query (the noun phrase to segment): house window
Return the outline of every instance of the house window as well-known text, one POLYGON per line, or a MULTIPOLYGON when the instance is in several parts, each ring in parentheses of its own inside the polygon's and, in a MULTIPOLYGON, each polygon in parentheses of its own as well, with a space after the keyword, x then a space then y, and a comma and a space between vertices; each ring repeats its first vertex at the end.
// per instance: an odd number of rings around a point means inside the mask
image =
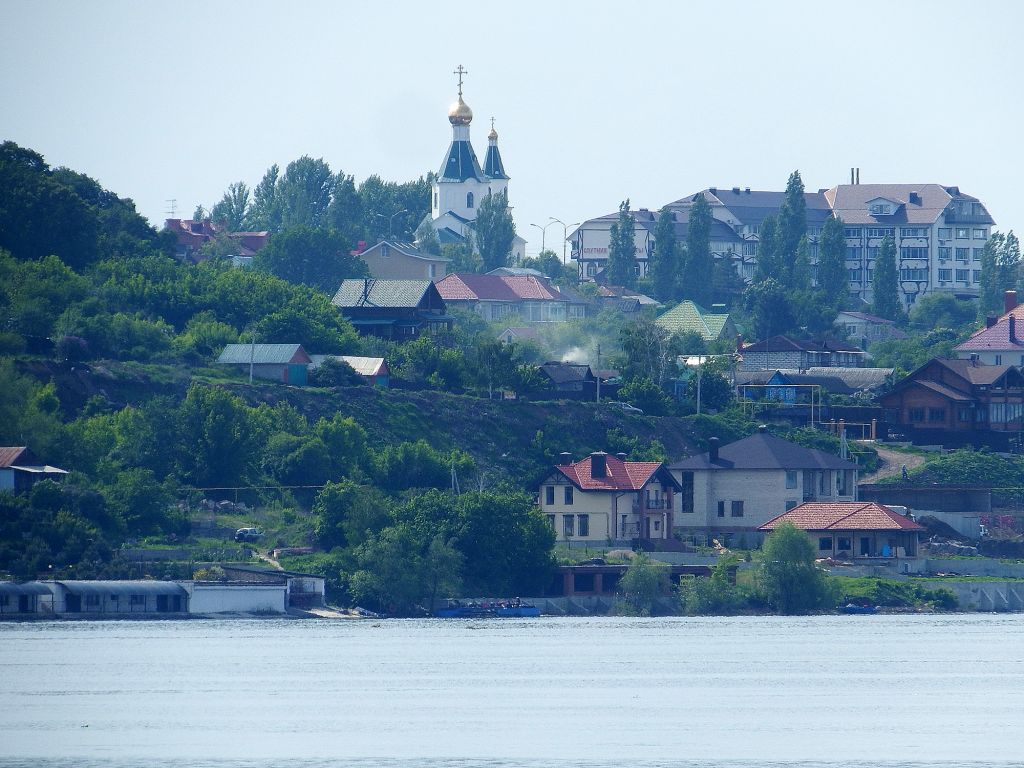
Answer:
POLYGON ((946 419, 946 412, 945 408, 928 408, 928 418, 929 422, 944 422, 946 419))
POLYGON ((950 281, 952 278, 952 269, 938 269, 938 281, 950 281))
POLYGON ((436 264, 429 264, 428 267, 429 279, 433 280, 436 276, 436 264))
POLYGON ((900 251, 902 259, 928 259, 928 247, 901 247, 900 251))
POLYGON ((938 237, 941 239, 951 239, 952 235, 952 228, 938 228, 938 237))
POLYGON ((661 521, 659 520, 655 520, 654 523, 654 531, 657 533, 661 531, 661 521))
POLYGON ((438 193, 434 191, 433 198, 433 206, 435 209, 439 207, 439 202, 438 193))
POLYGON ((388 244, 382 244, 381 249, 381 257, 390 257, 390 250, 388 244))
POLYGON ((717 517, 725 517, 725 501, 717 501, 717 517))
POLYGON ((574 516, 570 514, 571 515, 563 515, 563 536, 568 539, 574 535, 574 516))
POLYGON ((975 282, 980 282, 981 276, 981 271, 979 270, 973 270, 972 281, 975 282))
POLYGON ((995 354, 994 359, 994 364, 997 365, 1001 365, 1002 363, 1002 358, 1001 354, 995 354))
POLYGON ((941 260, 947 260, 952 258, 952 248, 947 246, 940 246, 938 249, 938 255, 941 260))
POLYGON ((573 486, 564 486, 564 505, 573 505, 573 486))
POLYGON ((838 551, 847 551, 851 550, 851 542, 850 538, 846 537, 838 537, 837 542, 837 547, 836 547, 838 551))
POLYGON ((925 408, 910 408, 908 411, 908 418, 910 422, 923 422, 925 417, 925 408))
POLYGON ((959 421, 968 423, 972 421, 972 410, 968 407, 960 407, 957 412, 959 421))
POLYGON ((986 240, 986 231, 983 229, 974 229, 973 234, 974 239, 979 240, 986 240))
POLYGON ((786 489, 793 489, 797 488, 797 472, 794 470, 786 470, 785 477, 785 485, 786 489))
POLYGON ((984 250, 983 248, 973 248, 972 253, 973 261, 977 262, 981 261, 984 250))
POLYGON ((927 228, 905 227, 900 229, 901 237, 908 238, 920 238, 927 237, 927 228))
POLYGON ((130 606, 133 608, 140 606, 144 608, 146 604, 146 596, 143 594, 130 594, 130 606))
POLYGON ((99 595, 95 594, 87 594, 85 597, 85 606, 88 608, 98 608, 100 603, 99 595))
POLYGON ((798 500, 787 500, 785 503, 785 510, 788 511, 794 508, 798 505, 798 500))
POLYGON ((585 537, 589 536, 589 515, 584 514, 582 515, 578 515, 578 536, 585 537))
POLYGON ((466 207, 470 209, 474 208, 474 196, 472 192, 468 192, 466 200, 466 207))
POLYGON ((743 517, 744 513, 744 502, 741 500, 737 501, 731 501, 731 517, 743 517))
POLYGON ((846 227, 844 230, 844 234, 846 238, 851 239, 856 239, 861 237, 861 229, 853 227, 846 227))
POLYGON ((680 493, 681 497, 681 512, 686 513, 692 513, 694 510, 694 477, 693 472, 682 472, 681 484, 682 488, 680 493))
POLYGON ((867 228, 867 236, 870 238, 883 238, 894 234, 894 228, 886 228, 867 228))
POLYGON ((955 249, 956 260, 961 261, 968 261, 970 250, 971 249, 959 247, 955 249))
POLYGON ((859 261, 861 257, 861 248, 858 246, 847 246, 846 256, 847 260, 859 261))
POLYGON ((969 228, 956 228, 956 239, 969 239, 970 235, 970 231, 969 228))
POLYGON ((955 277, 956 281, 961 282, 969 282, 969 276, 970 270, 964 269, 957 269, 955 272, 955 277))
POLYGON ((832 549, 833 540, 832 537, 820 537, 818 544, 819 551, 831 551, 832 549))
POLYGON ((546 486, 545 489, 545 505, 554 505, 555 490, 554 486, 546 486))

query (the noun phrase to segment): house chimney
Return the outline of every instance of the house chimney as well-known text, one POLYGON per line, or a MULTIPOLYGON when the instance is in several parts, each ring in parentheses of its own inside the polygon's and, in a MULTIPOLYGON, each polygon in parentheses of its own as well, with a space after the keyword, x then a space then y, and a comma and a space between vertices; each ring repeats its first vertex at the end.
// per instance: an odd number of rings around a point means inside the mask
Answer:
POLYGON ((572 454, 568 452, 563 452, 559 454, 559 466, 567 466, 572 464, 572 454))
POLYGON ((718 462, 719 458, 719 440, 716 436, 709 439, 709 462, 714 463, 718 462))
POLYGON ((603 478, 607 476, 606 460, 607 454, 603 452, 596 452, 591 454, 591 478, 596 479, 603 478))
POLYGON ((1016 337, 1015 328, 1015 316, 1011 313, 1008 318, 1008 327, 1009 339, 1010 343, 1015 344, 1019 342, 1016 337))
POLYGON ((1016 290, 1006 290, 1004 293, 1004 313, 1008 313, 1017 307, 1018 303, 1016 290))
POLYGON ((921 199, 920 194, 916 191, 911 191, 909 194, 909 203, 917 205, 921 205, 921 199))
POLYGON ((986 328, 990 328, 994 326, 997 322, 997 318, 993 315, 990 314, 986 316, 985 323, 986 328))
POLYGON ((850 184, 854 186, 855 180, 855 170, 852 166, 850 172, 850 184))
POLYGON ((859 167, 857 167, 856 170, 856 177, 855 184, 858 185, 860 184, 859 175, 859 167))

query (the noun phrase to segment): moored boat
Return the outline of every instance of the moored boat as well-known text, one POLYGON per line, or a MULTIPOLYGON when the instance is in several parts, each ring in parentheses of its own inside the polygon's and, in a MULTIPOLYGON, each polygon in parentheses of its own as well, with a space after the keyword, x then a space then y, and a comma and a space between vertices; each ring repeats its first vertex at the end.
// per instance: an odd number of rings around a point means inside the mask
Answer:
POLYGON ((541 615, 538 607, 516 598, 511 600, 503 600, 463 601, 456 599, 448 599, 445 606, 435 610, 434 616, 438 618, 477 618, 500 617, 504 618, 519 617, 536 617, 541 615))

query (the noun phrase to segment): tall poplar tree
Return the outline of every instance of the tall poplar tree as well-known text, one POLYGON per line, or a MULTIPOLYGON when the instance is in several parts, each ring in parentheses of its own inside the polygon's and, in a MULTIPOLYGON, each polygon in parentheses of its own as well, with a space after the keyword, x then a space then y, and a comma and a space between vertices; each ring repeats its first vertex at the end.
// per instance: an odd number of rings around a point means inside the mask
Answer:
POLYGON ((892 235, 887 235, 882 241, 875 261, 873 275, 873 314, 886 319, 895 320, 902 318, 902 307, 899 297, 899 293, 895 243, 892 235))
POLYGON ((829 217, 823 226, 819 242, 819 256, 817 278, 817 284, 824 296, 826 303, 837 309, 842 309, 848 294, 848 281, 845 263, 846 243, 842 219, 829 217))
MULTIPOLYGON (((781 265, 786 279, 791 275, 791 268, 795 261, 800 240, 807 235, 806 204, 804 193, 804 186, 799 171, 794 171, 789 177, 786 187, 784 200, 780 208, 778 221, 779 227, 779 246, 778 251, 781 257, 781 265)), ((788 280, 782 280, 784 286, 788 280)))
POLYGON ((990 314, 1002 315, 1004 306, 1003 299, 1004 291, 1016 288, 1020 277, 1020 249, 1018 239, 1011 230, 1007 235, 997 232, 992 234, 982 250, 979 307, 979 316, 983 318, 990 314))
POLYGON ((508 260, 516 234, 515 225, 507 203, 507 194, 504 190, 498 193, 485 196, 478 207, 477 216, 473 224, 473 234, 475 243, 482 259, 484 270, 488 271, 508 265, 508 260))
POLYGON ((711 208, 704 195, 697 195, 690 209, 687 236, 687 254, 683 274, 682 296, 690 298, 703 307, 708 307, 712 296, 714 263, 710 248, 710 231, 712 220, 711 208))
POLYGON ((636 281, 635 267, 636 263, 635 252, 635 221, 630 209, 630 201, 627 199, 620 204, 618 221, 611 226, 608 261, 605 270, 605 282, 609 285, 622 286, 632 288, 636 281))
POLYGON ((806 235, 799 240, 793 262, 790 284, 788 288, 792 291, 801 292, 811 292, 812 274, 809 251, 809 245, 806 235))
POLYGON ((680 248, 675 235, 675 215, 670 209, 665 208, 660 212, 655 233, 655 245, 649 267, 649 275, 653 284, 654 297, 663 302, 676 298, 676 287, 680 278, 680 248))
POLYGON ((759 232, 759 241, 757 247, 757 260, 754 281, 762 281, 769 278, 781 280, 781 271, 779 255, 779 243, 778 222, 775 216, 768 216, 762 221, 759 232))

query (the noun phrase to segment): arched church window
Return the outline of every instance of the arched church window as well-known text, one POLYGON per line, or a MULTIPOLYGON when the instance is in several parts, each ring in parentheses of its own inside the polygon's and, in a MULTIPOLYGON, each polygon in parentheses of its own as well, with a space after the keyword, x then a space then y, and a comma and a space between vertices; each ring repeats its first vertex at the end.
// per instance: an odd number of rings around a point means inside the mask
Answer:
POLYGON ((468 192, 467 195, 467 201, 466 206, 470 209, 474 207, 474 196, 472 192, 468 192))

